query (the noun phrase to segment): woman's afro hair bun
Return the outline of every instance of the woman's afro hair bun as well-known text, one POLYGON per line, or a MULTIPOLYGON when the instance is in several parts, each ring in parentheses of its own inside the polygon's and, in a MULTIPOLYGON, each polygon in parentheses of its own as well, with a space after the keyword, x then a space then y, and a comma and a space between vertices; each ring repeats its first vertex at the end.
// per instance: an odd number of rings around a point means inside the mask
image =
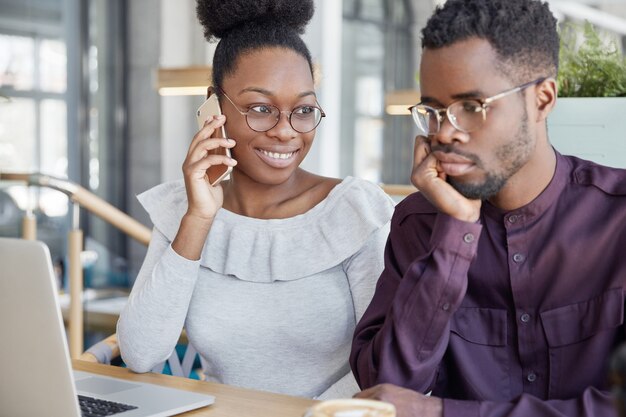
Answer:
POLYGON ((292 28, 298 33, 302 34, 307 24, 313 16, 314 10, 313 0, 197 0, 196 10, 198 19, 204 29, 204 36, 209 41, 224 37, 233 29, 251 23, 266 25, 288 26, 292 28))

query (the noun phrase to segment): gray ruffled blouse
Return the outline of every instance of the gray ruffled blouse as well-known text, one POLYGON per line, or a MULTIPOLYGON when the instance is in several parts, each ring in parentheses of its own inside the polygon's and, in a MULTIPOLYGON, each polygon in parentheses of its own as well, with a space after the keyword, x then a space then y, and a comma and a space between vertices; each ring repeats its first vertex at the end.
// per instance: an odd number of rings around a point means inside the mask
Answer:
POLYGON ((143 265, 133 287, 128 303, 120 317, 117 330, 123 359, 130 368, 139 372, 146 372, 169 356, 184 326, 190 341, 199 353, 206 379, 228 384, 307 397, 328 398, 349 397, 359 390, 347 364, 352 336, 356 323, 371 300, 376 282, 383 268, 383 253, 394 203, 378 186, 360 179, 348 177, 335 187, 324 200, 305 213, 290 218, 264 220, 242 216, 224 209, 219 209, 198 262, 185 259, 172 250, 171 245, 188 205, 183 181, 162 184, 140 195, 139 200, 149 213, 154 225, 153 236, 143 265))

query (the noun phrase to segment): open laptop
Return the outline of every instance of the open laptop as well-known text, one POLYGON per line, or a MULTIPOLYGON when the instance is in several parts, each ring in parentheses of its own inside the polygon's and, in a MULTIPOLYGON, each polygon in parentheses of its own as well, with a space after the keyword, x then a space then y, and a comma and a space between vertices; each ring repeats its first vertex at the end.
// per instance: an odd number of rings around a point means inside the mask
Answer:
POLYGON ((40 242, 0 237, 0 416, 23 417, 45 416, 58 417, 81 417, 78 396, 124 404, 131 408, 114 415, 126 417, 170 416, 212 404, 216 399, 212 396, 150 384, 107 377, 72 370, 49 251, 46 245, 40 242))

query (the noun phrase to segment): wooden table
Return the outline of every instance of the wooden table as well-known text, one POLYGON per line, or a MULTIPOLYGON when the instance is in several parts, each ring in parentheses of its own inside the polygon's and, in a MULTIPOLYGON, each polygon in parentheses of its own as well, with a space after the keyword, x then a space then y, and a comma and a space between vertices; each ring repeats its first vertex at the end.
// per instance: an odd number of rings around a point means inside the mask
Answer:
POLYGON ((229 417, 302 417, 306 410, 317 401, 306 398, 296 397, 236 387, 232 386, 152 373, 136 374, 125 368, 104 365, 74 360, 72 365, 75 370, 91 372, 131 380, 152 383, 192 391, 206 393, 217 397, 213 405, 182 414, 186 416, 229 417))

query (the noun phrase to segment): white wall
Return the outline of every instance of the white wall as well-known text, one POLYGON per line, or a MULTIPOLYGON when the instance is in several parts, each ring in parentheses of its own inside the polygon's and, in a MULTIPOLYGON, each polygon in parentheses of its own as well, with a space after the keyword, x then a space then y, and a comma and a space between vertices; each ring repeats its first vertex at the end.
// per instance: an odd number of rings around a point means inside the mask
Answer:
MULTIPOLYGON (((203 65, 211 62, 206 60, 205 49, 206 42, 204 40, 201 27, 197 21, 195 10, 195 1, 189 0, 161 0, 161 34, 160 67, 182 67, 192 65, 203 65)), ((176 96, 162 96, 160 119, 154 121, 161 124, 161 181, 168 181, 182 178, 182 163, 186 155, 189 143, 196 132, 195 110, 202 101, 202 97, 176 96)))
POLYGON ((338 177, 340 170, 340 160, 339 156, 340 146, 341 100, 341 52, 342 0, 315 0, 316 11, 303 38, 310 50, 315 64, 319 65, 321 75, 316 88, 320 104, 327 115, 317 129, 315 142, 309 154, 302 165, 304 169, 326 176, 338 177))

